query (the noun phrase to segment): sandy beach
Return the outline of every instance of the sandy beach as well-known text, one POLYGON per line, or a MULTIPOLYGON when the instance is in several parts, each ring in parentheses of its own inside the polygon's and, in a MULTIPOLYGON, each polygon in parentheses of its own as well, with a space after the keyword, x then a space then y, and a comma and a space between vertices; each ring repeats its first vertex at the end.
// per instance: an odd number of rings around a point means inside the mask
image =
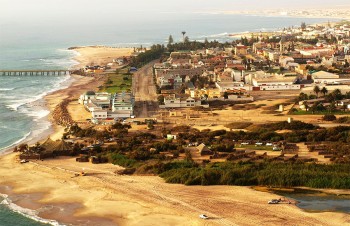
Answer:
POLYGON ((100 46, 88 46, 86 47, 73 47, 74 52, 75 51, 79 53, 78 54, 75 58, 75 60, 79 62, 80 64, 75 66, 75 68, 81 68, 86 66, 87 65, 105 65, 114 61, 112 60, 121 57, 130 56, 133 52, 133 48, 119 48, 100 46))
MULTIPOLYGON (((35 210, 40 217, 47 219, 52 219, 65 224, 80 225, 119 225, 123 226, 150 225, 283 225, 350 225, 350 218, 348 214, 328 212, 322 213, 306 213, 292 204, 267 205, 267 200, 280 197, 273 194, 254 190, 248 187, 226 186, 187 186, 175 184, 167 184, 159 176, 129 176, 116 174, 121 167, 110 164, 77 163, 74 158, 64 158, 48 159, 44 161, 32 161, 24 164, 20 164, 16 153, 0 156, 0 193, 8 194, 10 199, 19 206, 35 210), (205 220, 198 218, 199 214, 207 214, 211 219, 205 220), (75 176, 83 170, 87 176, 75 176)), ((74 121, 83 122, 85 115, 80 113, 85 111, 82 106, 76 103, 77 97, 87 90, 94 90, 104 82, 104 77, 85 77, 72 75, 72 83, 68 88, 54 92, 44 98, 51 113, 49 117, 54 125, 55 134, 47 134, 54 140, 61 139, 64 127, 56 124, 67 117, 74 121), (66 110, 59 109, 63 101, 68 101, 66 110)), ((95 59, 101 57, 96 52, 103 51, 94 49, 80 62, 96 62, 95 59)), ((85 56, 82 50, 81 58, 85 56)))
POLYGON ((44 206, 39 212, 39 216, 74 225, 227 225, 350 225, 350 218, 348 214, 325 212, 327 213, 309 213, 301 210, 292 204, 268 205, 266 201, 279 196, 273 194, 257 191, 247 187, 227 186, 188 186, 164 183, 162 179, 156 176, 121 176, 115 173, 120 167, 110 164, 96 165, 89 163, 76 163, 74 158, 63 158, 19 164, 14 153, 1 157, 0 162, 2 166, 0 170, 0 192, 10 194, 10 198, 15 199, 22 196, 16 203, 27 208, 37 209, 44 206), (198 214, 206 214, 212 218, 206 221, 199 219, 198 214), (88 176, 74 176, 75 173, 79 173, 83 168, 88 176), (60 214, 52 210, 61 208, 60 214), (81 224, 77 222, 85 222, 81 224))

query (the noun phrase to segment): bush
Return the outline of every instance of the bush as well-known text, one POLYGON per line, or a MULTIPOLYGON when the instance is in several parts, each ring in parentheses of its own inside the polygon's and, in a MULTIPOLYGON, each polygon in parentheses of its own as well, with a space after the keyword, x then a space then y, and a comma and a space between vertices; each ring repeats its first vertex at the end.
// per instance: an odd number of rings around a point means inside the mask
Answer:
POLYGON ((254 163, 238 163, 234 164, 226 162, 224 163, 216 163, 210 164, 205 167, 182 167, 178 168, 168 167, 162 169, 167 170, 159 175, 169 183, 181 183, 187 185, 235 185, 244 186, 255 185, 268 186, 287 187, 304 186, 316 188, 331 188, 346 189, 350 188, 350 165, 344 164, 323 165, 319 164, 297 163, 276 163, 272 162, 254 163))
POLYGON ((336 120, 337 123, 343 123, 347 124, 350 123, 350 117, 344 116, 346 117, 341 117, 336 120))
POLYGON ((327 114, 325 115, 321 118, 325 121, 335 121, 336 120, 336 116, 332 114, 327 114))
POLYGON ((118 154, 113 154, 110 156, 112 160, 112 163, 116 165, 119 165, 125 167, 132 167, 136 164, 136 160, 130 159, 125 156, 121 154, 116 153, 118 154))

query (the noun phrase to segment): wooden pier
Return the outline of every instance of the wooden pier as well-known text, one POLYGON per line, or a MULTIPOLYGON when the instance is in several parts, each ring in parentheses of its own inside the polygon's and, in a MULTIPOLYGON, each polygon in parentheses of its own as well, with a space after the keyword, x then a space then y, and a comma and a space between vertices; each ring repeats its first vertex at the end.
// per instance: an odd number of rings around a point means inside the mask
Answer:
POLYGON ((71 74, 69 70, 0 70, 0 75, 3 76, 54 76, 67 75, 71 74))

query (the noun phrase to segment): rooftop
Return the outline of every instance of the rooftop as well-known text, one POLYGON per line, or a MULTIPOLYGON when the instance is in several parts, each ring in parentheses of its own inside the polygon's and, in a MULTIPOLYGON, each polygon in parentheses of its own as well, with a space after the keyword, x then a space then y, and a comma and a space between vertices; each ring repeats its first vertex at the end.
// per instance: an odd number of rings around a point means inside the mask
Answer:
POLYGON ((323 71, 318 71, 320 72, 316 72, 312 74, 312 77, 315 79, 338 79, 339 77, 339 75, 323 71))

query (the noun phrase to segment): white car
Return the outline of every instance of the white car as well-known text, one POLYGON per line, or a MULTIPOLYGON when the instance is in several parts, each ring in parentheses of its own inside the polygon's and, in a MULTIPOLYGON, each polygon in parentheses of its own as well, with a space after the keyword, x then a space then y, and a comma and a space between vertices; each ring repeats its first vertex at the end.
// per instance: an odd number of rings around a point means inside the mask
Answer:
POLYGON ((198 216, 202 219, 208 219, 210 217, 206 216, 208 215, 202 214, 198 216))
POLYGON ((277 199, 273 199, 269 201, 268 200, 268 204, 277 204, 281 201, 277 199))

